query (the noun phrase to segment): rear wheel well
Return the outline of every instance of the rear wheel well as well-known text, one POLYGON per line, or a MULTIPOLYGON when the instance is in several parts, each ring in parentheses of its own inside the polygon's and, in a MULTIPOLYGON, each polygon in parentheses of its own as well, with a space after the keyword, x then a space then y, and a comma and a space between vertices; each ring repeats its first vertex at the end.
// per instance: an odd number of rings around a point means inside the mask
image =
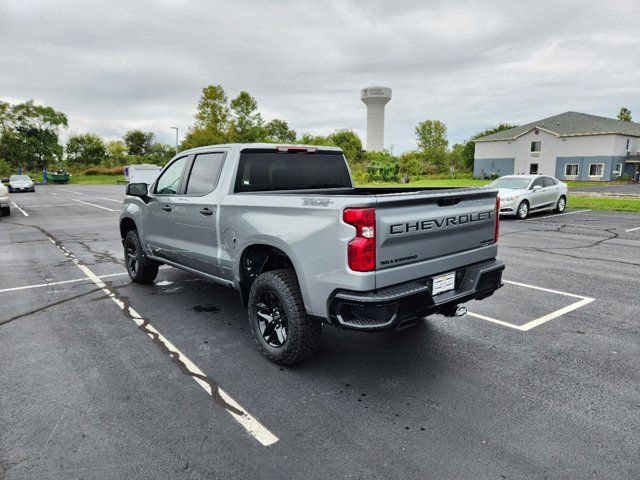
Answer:
POLYGON ((128 218, 124 218, 120 223, 120 227, 121 239, 123 243, 125 239, 130 230, 137 230, 135 223, 132 219, 128 218))
POLYGON ((261 244, 248 246, 243 252, 240 259, 240 293, 243 304, 247 306, 250 289, 253 283, 258 276, 265 272, 280 269, 286 269, 295 270, 292 262, 288 256, 281 250, 273 246, 261 244))

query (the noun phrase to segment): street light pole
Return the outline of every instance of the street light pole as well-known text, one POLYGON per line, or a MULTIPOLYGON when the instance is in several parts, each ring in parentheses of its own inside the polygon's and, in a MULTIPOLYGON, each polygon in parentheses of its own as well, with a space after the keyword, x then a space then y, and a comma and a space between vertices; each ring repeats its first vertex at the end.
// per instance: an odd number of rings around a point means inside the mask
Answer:
POLYGON ((170 128, 175 130, 176 134, 175 149, 177 155, 178 152, 178 147, 179 135, 179 131, 178 127, 170 127, 170 128))

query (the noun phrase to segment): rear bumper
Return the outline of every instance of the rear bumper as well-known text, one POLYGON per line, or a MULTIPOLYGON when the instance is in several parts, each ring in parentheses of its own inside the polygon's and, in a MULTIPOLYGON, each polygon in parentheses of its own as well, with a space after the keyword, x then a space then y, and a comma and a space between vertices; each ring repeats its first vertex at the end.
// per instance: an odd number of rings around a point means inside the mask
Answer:
POLYGON ((437 313, 452 315, 458 305, 474 299, 484 299, 502 286, 503 262, 493 259, 456 269, 455 289, 432 297, 432 277, 425 277, 406 283, 369 292, 337 291, 330 298, 328 302, 329 322, 339 327, 367 331, 375 331, 400 328, 406 321, 437 313))

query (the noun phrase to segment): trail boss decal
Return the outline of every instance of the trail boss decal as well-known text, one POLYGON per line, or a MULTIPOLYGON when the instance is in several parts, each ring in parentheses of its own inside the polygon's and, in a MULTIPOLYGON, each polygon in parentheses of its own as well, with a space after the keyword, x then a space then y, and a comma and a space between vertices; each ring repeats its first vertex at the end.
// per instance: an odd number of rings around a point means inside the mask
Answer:
POLYGON ((445 217, 438 219, 434 219, 403 223, 390 225, 390 235, 398 235, 415 233, 420 231, 433 230, 455 227, 472 223, 484 222, 490 220, 494 212, 493 210, 482 212, 478 212, 470 214, 464 214, 456 216, 445 217))

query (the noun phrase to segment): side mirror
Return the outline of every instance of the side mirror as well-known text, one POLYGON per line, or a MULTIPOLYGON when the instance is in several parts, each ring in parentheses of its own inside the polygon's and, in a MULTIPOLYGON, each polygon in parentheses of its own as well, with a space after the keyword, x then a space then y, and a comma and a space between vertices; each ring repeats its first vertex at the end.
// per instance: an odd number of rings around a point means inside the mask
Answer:
POLYGON ((131 183, 127 185, 126 192, 127 196, 133 196, 143 198, 147 197, 148 193, 148 187, 146 183, 131 183))
POLYGON ((539 185, 537 185, 533 187, 532 188, 533 191, 538 191, 542 189, 543 188, 539 185))

